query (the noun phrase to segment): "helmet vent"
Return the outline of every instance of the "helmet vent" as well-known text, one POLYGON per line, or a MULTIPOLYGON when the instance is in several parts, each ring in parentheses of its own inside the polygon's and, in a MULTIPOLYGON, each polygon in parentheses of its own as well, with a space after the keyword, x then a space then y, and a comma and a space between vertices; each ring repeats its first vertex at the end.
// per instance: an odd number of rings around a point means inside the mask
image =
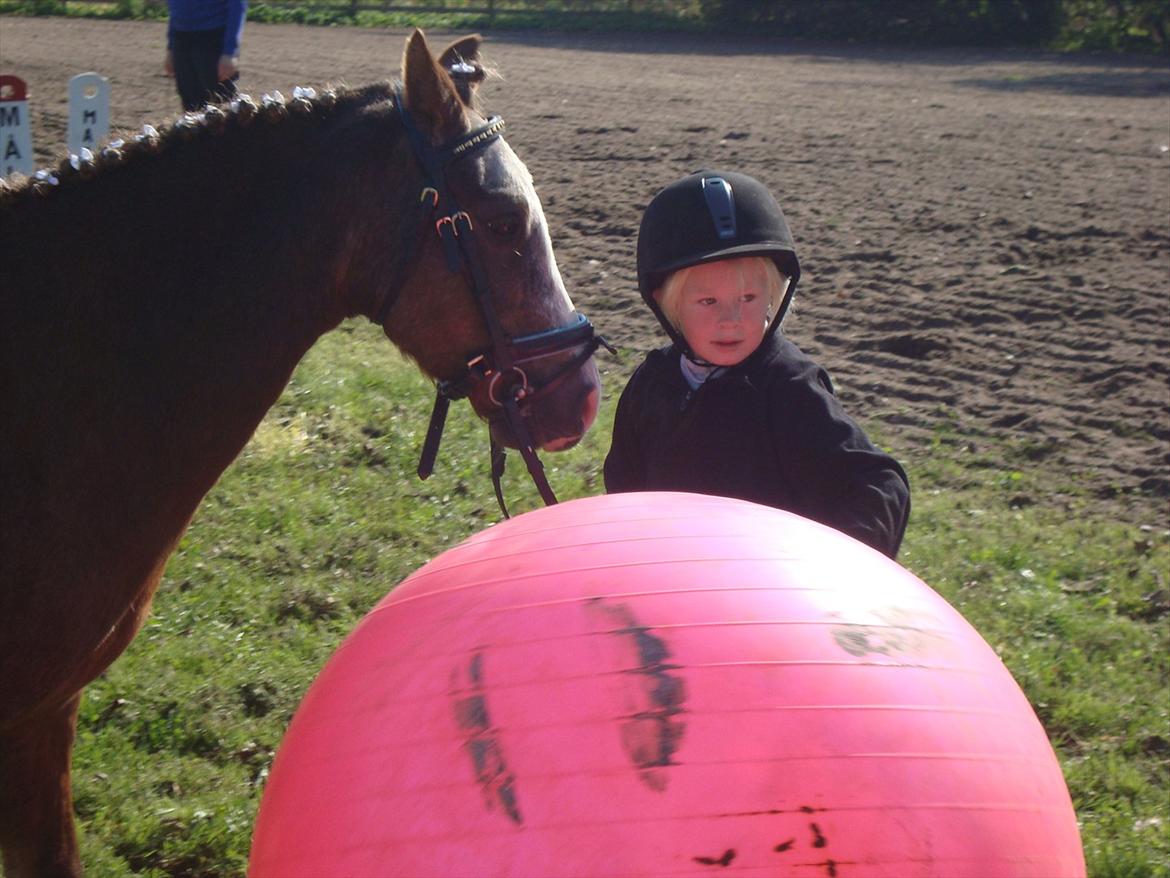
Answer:
POLYGON ((702 189, 707 207, 711 215, 719 240, 734 239, 737 234, 733 194, 730 184, 721 177, 708 177, 702 179, 702 189))

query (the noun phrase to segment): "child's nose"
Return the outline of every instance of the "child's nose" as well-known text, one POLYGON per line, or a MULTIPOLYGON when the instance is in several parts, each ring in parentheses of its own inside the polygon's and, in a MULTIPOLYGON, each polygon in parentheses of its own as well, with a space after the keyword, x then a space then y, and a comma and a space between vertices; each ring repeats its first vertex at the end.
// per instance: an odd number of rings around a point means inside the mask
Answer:
POLYGON ((741 304, 737 302, 724 305, 721 309, 720 314, 720 318, 721 322, 727 322, 732 323, 739 322, 741 318, 741 304))

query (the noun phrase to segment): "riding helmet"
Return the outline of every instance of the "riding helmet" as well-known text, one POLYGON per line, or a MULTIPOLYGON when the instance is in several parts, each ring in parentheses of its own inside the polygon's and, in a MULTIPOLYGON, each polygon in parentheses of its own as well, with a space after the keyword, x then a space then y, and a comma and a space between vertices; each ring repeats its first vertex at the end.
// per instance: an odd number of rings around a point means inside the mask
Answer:
POLYGON ((686 349, 685 341, 664 316, 653 298, 653 293, 673 271, 700 263, 735 257, 759 255, 772 258, 789 283, 778 312, 769 325, 769 334, 779 326, 791 301, 800 273, 794 242, 780 207, 766 186, 748 175, 731 171, 699 170, 668 186, 655 195, 643 214, 637 241, 637 275, 641 295, 672 339, 686 349))

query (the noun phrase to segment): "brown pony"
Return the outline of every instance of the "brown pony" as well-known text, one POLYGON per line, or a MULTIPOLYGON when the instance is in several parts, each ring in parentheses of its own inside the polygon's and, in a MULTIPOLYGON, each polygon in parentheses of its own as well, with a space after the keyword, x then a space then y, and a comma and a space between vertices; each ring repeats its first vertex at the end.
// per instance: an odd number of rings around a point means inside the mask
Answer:
MULTIPOLYGON (((472 106, 482 72, 478 35, 458 41, 435 60, 418 30, 406 41, 400 93, 387 85, 319 94, 299 89, 291 101, 267 96, 260 107, 247 99, 181 119, 161 135, 153 129, 0 192, 0 364, 0 827, 4 866, 11 877, 80 874, 71 813, 70 756, 81 690, 123 651, 144 619, 167 560, 205 494, 239 453, 314 341, 349 316, 366 315, 433 380, 446 381, 465 375, 468 359, 502 337, 547 339, 546 330, 580 325, 555 264, 545 219, 526 168, 472 106), (451 270, 444 248, 442 202, 407 135, 406 124, 433 149, 452 142, 441 195, 459 208, 463 231, 475 226, 476 270, 451 270), (481 308, 485 282, 491 287, 492 315, 481 308)), ((568 448, 586 432, 597 409, 600 384, 596 367, 579 346, 539 353, 524 379, 549 385, 522 406, 520 420, 502 418, 497 385, 483 380, 466 391, 499 442, 514 446, 521 431, 535 448, 568 448)))

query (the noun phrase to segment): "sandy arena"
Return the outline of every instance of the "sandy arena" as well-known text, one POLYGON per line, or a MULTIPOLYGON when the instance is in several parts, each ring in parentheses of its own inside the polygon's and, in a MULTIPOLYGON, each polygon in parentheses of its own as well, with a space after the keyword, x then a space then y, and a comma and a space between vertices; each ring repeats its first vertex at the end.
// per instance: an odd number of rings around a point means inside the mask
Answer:
MULTIPOLYGON (((633 250, 640 212, 659 187, 700 166, 735 169, 758 176, 778 194, 796 238, 804 275, 786 332, 828 367, 850 412, 906 459, 929 454, 935 441, 957 442, 975 453, 1006 447, 1005 469, 1035 468, 1050 477, 1056 503, 1062 485, 1088 486, 1104 514, 1164 527, 1170 484, 1170 71, 1164 62, 1028 52, 835 47, 676 36, 489 33, 484 57, 501 75, 484 89, 487 107, 507 117, 509 140, 533 173, 546 207, 562 272, 576 302, 612 340, 637 351, 659 343, 658 328, 636 297, 633 250)), ((113 126, 124 131, 173 119, 179 110, 172 82, 162 75, 164 23, 5 18, 0 19, 0 72, 18 74, 29 84, 36 153, 41 164, 56 160, 65 140, 67 79, 94 70, 111 80, 113 126)), ((405 32, 248 24, 245 30, 241 88, 254 96, 299 85, 358 84, 397 76, 405 32)), ((63 230, 62 240, 45 242, 46 253, 64 253, 75 230, 63 230)), ((436 50, 455 34, 428 34, 436 50)))

